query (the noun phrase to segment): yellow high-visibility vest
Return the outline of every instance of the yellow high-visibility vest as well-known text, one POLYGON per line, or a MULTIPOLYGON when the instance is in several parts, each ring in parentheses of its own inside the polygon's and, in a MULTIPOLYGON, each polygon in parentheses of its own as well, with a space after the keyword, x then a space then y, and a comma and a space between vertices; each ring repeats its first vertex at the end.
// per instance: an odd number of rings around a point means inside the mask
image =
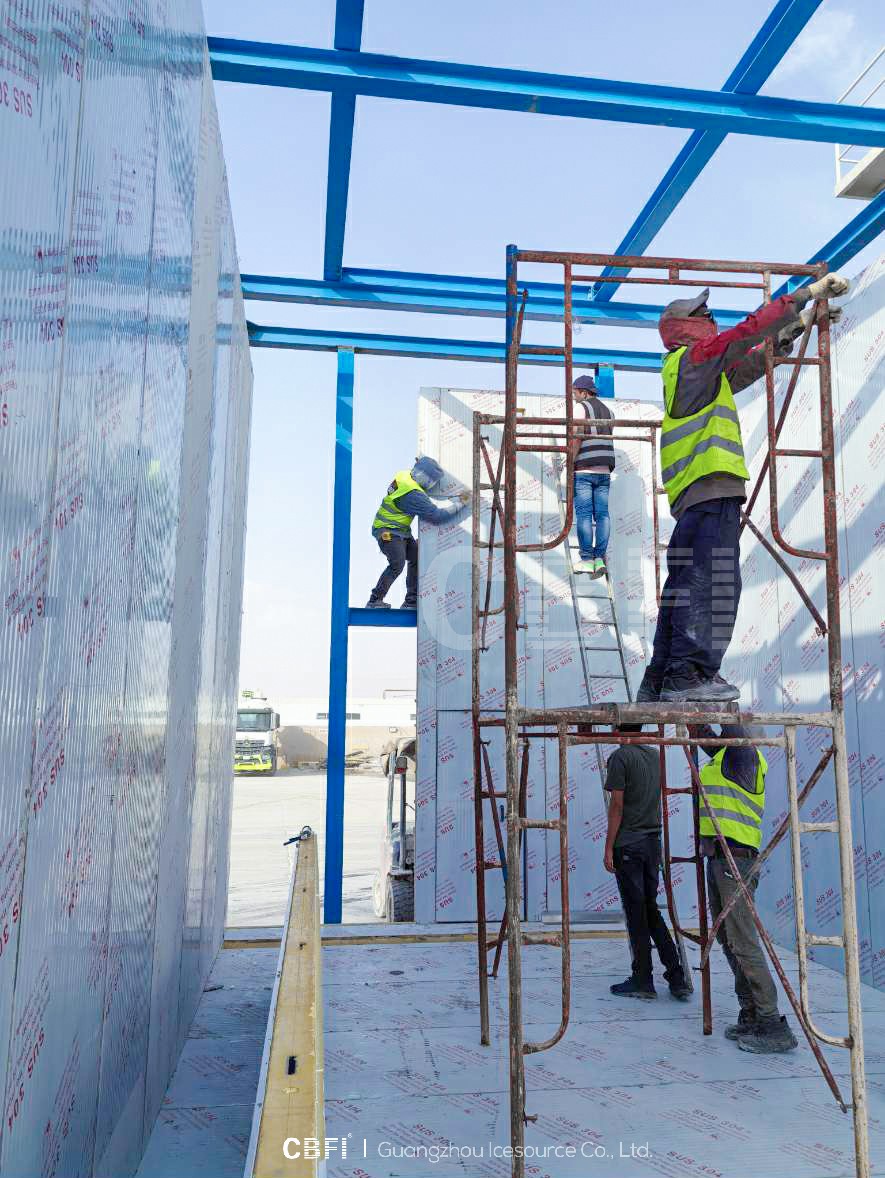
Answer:
POLYGON ((724 372, 720 378, 720 386, 715 400, 697 413, 678 418, 671 415, 676 392, 680 361, 687 348, 680 347, 667 354, 662 367, 665 412, 661 434, 661 470, 663 483, 671 508, 689 485, 703 477, 714 474, 729 474, 745 480, 749 478, 745 460, 738 414, 730 384, 724 372))
POLYGON ((700 805, 700 832, 702 836, 717 837, 710 813, 714 813, 723 836, 758 850, 761 844, 762 828, 765 800, 765 776, 768 767, 764 756, 757 749, 756 785, 758 792, 750 792, 726 777, 721 768, 727 748, 722 748, 700 771, 699 776, 709 803, 709 808, 701 798, 700 805))
POLYGON ((398 500, 411 491, 423 491, 422 487, 412 477, 410 471, 398 471, 391 482, 378 510, 372 526, 374 530, 389 528, 401 531, 409 531, 413 515, 402 511, 398 505, 398 500))

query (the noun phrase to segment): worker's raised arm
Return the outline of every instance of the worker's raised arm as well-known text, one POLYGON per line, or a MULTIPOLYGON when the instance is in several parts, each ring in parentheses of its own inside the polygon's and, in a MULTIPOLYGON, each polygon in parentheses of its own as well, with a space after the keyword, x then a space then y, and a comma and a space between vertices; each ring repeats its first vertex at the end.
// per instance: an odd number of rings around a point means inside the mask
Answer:
POLYGON ((699 364, 724 356, 727 369, 759 344, 768 338, 776 338, 783 329, 799 318, 799 308, 793 295, 785 295, 759 308, 734 327, 695 343, 689 352, 692 363, 699 364))
POLYGON ((460 512, 470 497, 468 492, 463 492, 459 497, 459 501, 453 504, 442 505, 436 502, 423 491, 415 490, 409 492, 400 499, 402 510, 409 515, 418 517, 434 526, 438 526, 453 520, 460 512))

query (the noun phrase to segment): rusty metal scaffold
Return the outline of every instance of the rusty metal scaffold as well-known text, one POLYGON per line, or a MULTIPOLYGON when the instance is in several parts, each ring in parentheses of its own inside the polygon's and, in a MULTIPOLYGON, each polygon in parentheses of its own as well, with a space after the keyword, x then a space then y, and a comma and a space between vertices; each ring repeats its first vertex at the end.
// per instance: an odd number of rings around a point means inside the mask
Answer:
MULTIPOLYGON (((569 1024, 571 979, 568 850, 568 748, 579 744, 645 744, 660 748, 665 893, 673 929, 699 947, 703 1033, 713 1032, 709 959, 718 929, 736 899, 744 901, 823 1076, 841 1110, 852 1112, 857 1178, 870 1176, 855 888, 843 693, 828 303, 818 299, 794 357, 777 357, 771 339, 764 345, 768 451, 742 513, 742 522, 788 577, 827 642, 830 710, 821 712, 759 713, 740 711, 738 705, 598 704, 554 709, 530 708, 520 705, 517 634, 521 625, 517 553, 551 549, 567 542, 574 518, 572 441, 580 435, 573 404, 572 286, 608 280, 598 272, 603 266, 653 272, 608 279, 644 284, 757 290, 770 302, 772 276, 819 277, 829 271, 826 262, 813 265, 529 251, 507 249, 506 379, 504 416, 475 413, 473 440, 472 691, 478 966, 481 1043, 490 1043, 489 977, 497 977, 505 939, 508 949, 510 1109, 513 1178, 524 1178, 525 1125, 536 1119, 526 1112, 525 1056, 551 1048, 563 1038, 569 1024), (799 992, 797 996, 755 907, 751 882, 743 882, 714 814, 712 819, 719 846, 741 889, 710 926, 699 827, 699 805, 707 800, 691 748, 701 743, 688 729, 691 725, 740 722, 759 735, 716 740, 717 746, 743 744, 784 749, 788 813, 754 863, 755 876, 789 831, 799 967, 799 992), (560 454, 564 461, 566 497, 563 524, 556 536, 533 543, 517 542, 517 457, 523 452, 560 454), (777 460, 790 457, 818 459, 822 472, 824 550, 801 549, 785 540, 778 516, 777 460), (821 937, 806 931, 800 836, 820 831, 837 836, 842 907, 842 935, 821 937), (523 838, 531 830, 555 832, 560 855, 561 923, 559 931, 523 931, 523 838), (561 1013, 557 1031, 539 1043, 524 1040, 522 1001, 522 950, 538 943, 561 950, 561 1013), (562 267, 564 296, 562 347, 527 346, 521 343, 526 294, 519 295, 519 263, 562 267), (847 1000, 847 1034, 838 1037, 819 1029, 810 1010, 807 949, 825 945, 843 949, 847 1000), (566 414, 561 418, 524 416, 516 411, 519 356, 542 353, 562 359, 566 414), (801 370, 812 366, 819 372, 820 447, 797 449, 779 445, 801 370), (555 741, 558 752, 558 808, 554 819, 527 816, 530 749, 538 741, 555 741), (489 618, 503 617, 504 667, 503 712, 483 707, 482 654, 487 647, 489 618), (686 863, 696 870, 699 930, 682 928, 673 900, 672 865, 686 863), (799 809, 829 766, 833 766, 837 818, 831 822, 803 821, 799 809), (803 726, 827 730, 827 747, 803 787, 797 780, 796 733, 803 726), (690 795, 694 818, 690 852, 673 854, 667 799, 678 794, 690 795), (784 554, 825 564, 826 612, 818 609, 784 554), (499 869, 504 879, 505 910, 496 936, 488 937, 485 876, 499 869), (850 1050, 851 1095, 844 1096, 819 1043, 850 1050), (684 748, 690 784, 672 787, 666 781, 665 750, 670 745, 684 748), (496 727, 504 733, 504 788, 495 784, 487 739, 496 727), (771 540, 749 518, 768 478, 771 540), (778 365, 793 366, 779 412, 776 405, 774 371, 778 365), (491 814, 498 859, 488 858, 485 842, 485 809, 491 814), (639 722, 657 727, 657 732, 624 735, 613 730, 617 724, 639 722), (496 554, 503 555, 503 598, 493 602, 496 554), (479 507, 483 491, 492 497, 488 534, 484 536, 479 507), (490 444, 490 427, 502 430, 496 462, 490 444), (817 355, 807 355, 813 328, 817 334, 817 355)), ((659 499, 664 492, 657 471, 659 421, 615 417, 605 421, 619 440, 649 441, 652 446, 652 518, 657 601, 661 598, 659 499)))

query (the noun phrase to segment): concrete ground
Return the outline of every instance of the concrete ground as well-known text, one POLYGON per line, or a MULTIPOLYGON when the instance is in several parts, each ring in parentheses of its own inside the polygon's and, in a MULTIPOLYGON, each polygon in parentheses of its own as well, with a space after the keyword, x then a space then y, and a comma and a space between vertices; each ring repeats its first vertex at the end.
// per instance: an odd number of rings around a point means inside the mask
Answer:
MULTIPOLYGON (((284 919, 294 849, 282 844, 308 824, 318 835, 320 858, 320 893, 322 899, 325 820, 325 774, 283 769, 272 778, 235 776, 231 840, 231 857, 227 928, 280 926, 284 919)), ((343 918, 345 922, 374 922, 371 895, 372 881, 380 856, 386 798, 386 779, 379 774, 348 774, 345 786, 345 828, 343 918)))

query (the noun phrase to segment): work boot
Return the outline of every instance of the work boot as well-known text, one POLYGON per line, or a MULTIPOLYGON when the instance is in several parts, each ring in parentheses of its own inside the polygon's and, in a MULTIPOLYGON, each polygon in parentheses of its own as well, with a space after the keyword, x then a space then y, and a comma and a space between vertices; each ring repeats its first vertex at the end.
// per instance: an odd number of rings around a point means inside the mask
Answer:
POLYGON ((365 608, 372 609, 390 609, 391 607, 386 601, 370 598, 365 608))
POLYGON ((581 573, 585 573, 595 575, 596 563, 593 558, 580 558, 575 564, 573 570, 576 574, 581 573))
POLYGON ((724 1033, 725 1037, 731 1041, 737 1041, 743 1036, 750 1032, 755 1030, 757 1022, 757 1017, 755 1009, 740 1009, 737 1022, 726 1026, 724 1033))
POLYGON ((403 602, 402 609, 416 611, 417 609, 417 601, 407 599, 403 602))
POLYGON ((692 992, 682 972, 668 980, 669 990, 672 997, 679 1001, 688 1001, 692 992))
POLYGON ((647 1000, 656 999, 657 995, 653 982, 641 983, 632 976, 623 982, 610 985, 610 991, 613 995, 647 1000))
POLYGON ((797 1040, 790 1029, 784 1016, 775 1015, 757 1019, 755 1026, 737 1039, 739 1049, 760 1054, 785 1053, 797 1048, 797 1040))
POLYGON ((663 681, 663 677, 653 674, 647 667, 637 692, 636 699, 636 703, 659 702, 663 681))
POLYGON ((604 577, 606 574, 606 565, 603 558, 596 558, 594 564, 594 570, 593 574, 594 578, 604 577))
POLYGON ((702 676, 695 671, 684 675, 669 675, 665 678, 660 695, 661 702, 675 702, 730 703, 740 698, 740 689, 728 683, 720 676, 716 678, 702 676))

